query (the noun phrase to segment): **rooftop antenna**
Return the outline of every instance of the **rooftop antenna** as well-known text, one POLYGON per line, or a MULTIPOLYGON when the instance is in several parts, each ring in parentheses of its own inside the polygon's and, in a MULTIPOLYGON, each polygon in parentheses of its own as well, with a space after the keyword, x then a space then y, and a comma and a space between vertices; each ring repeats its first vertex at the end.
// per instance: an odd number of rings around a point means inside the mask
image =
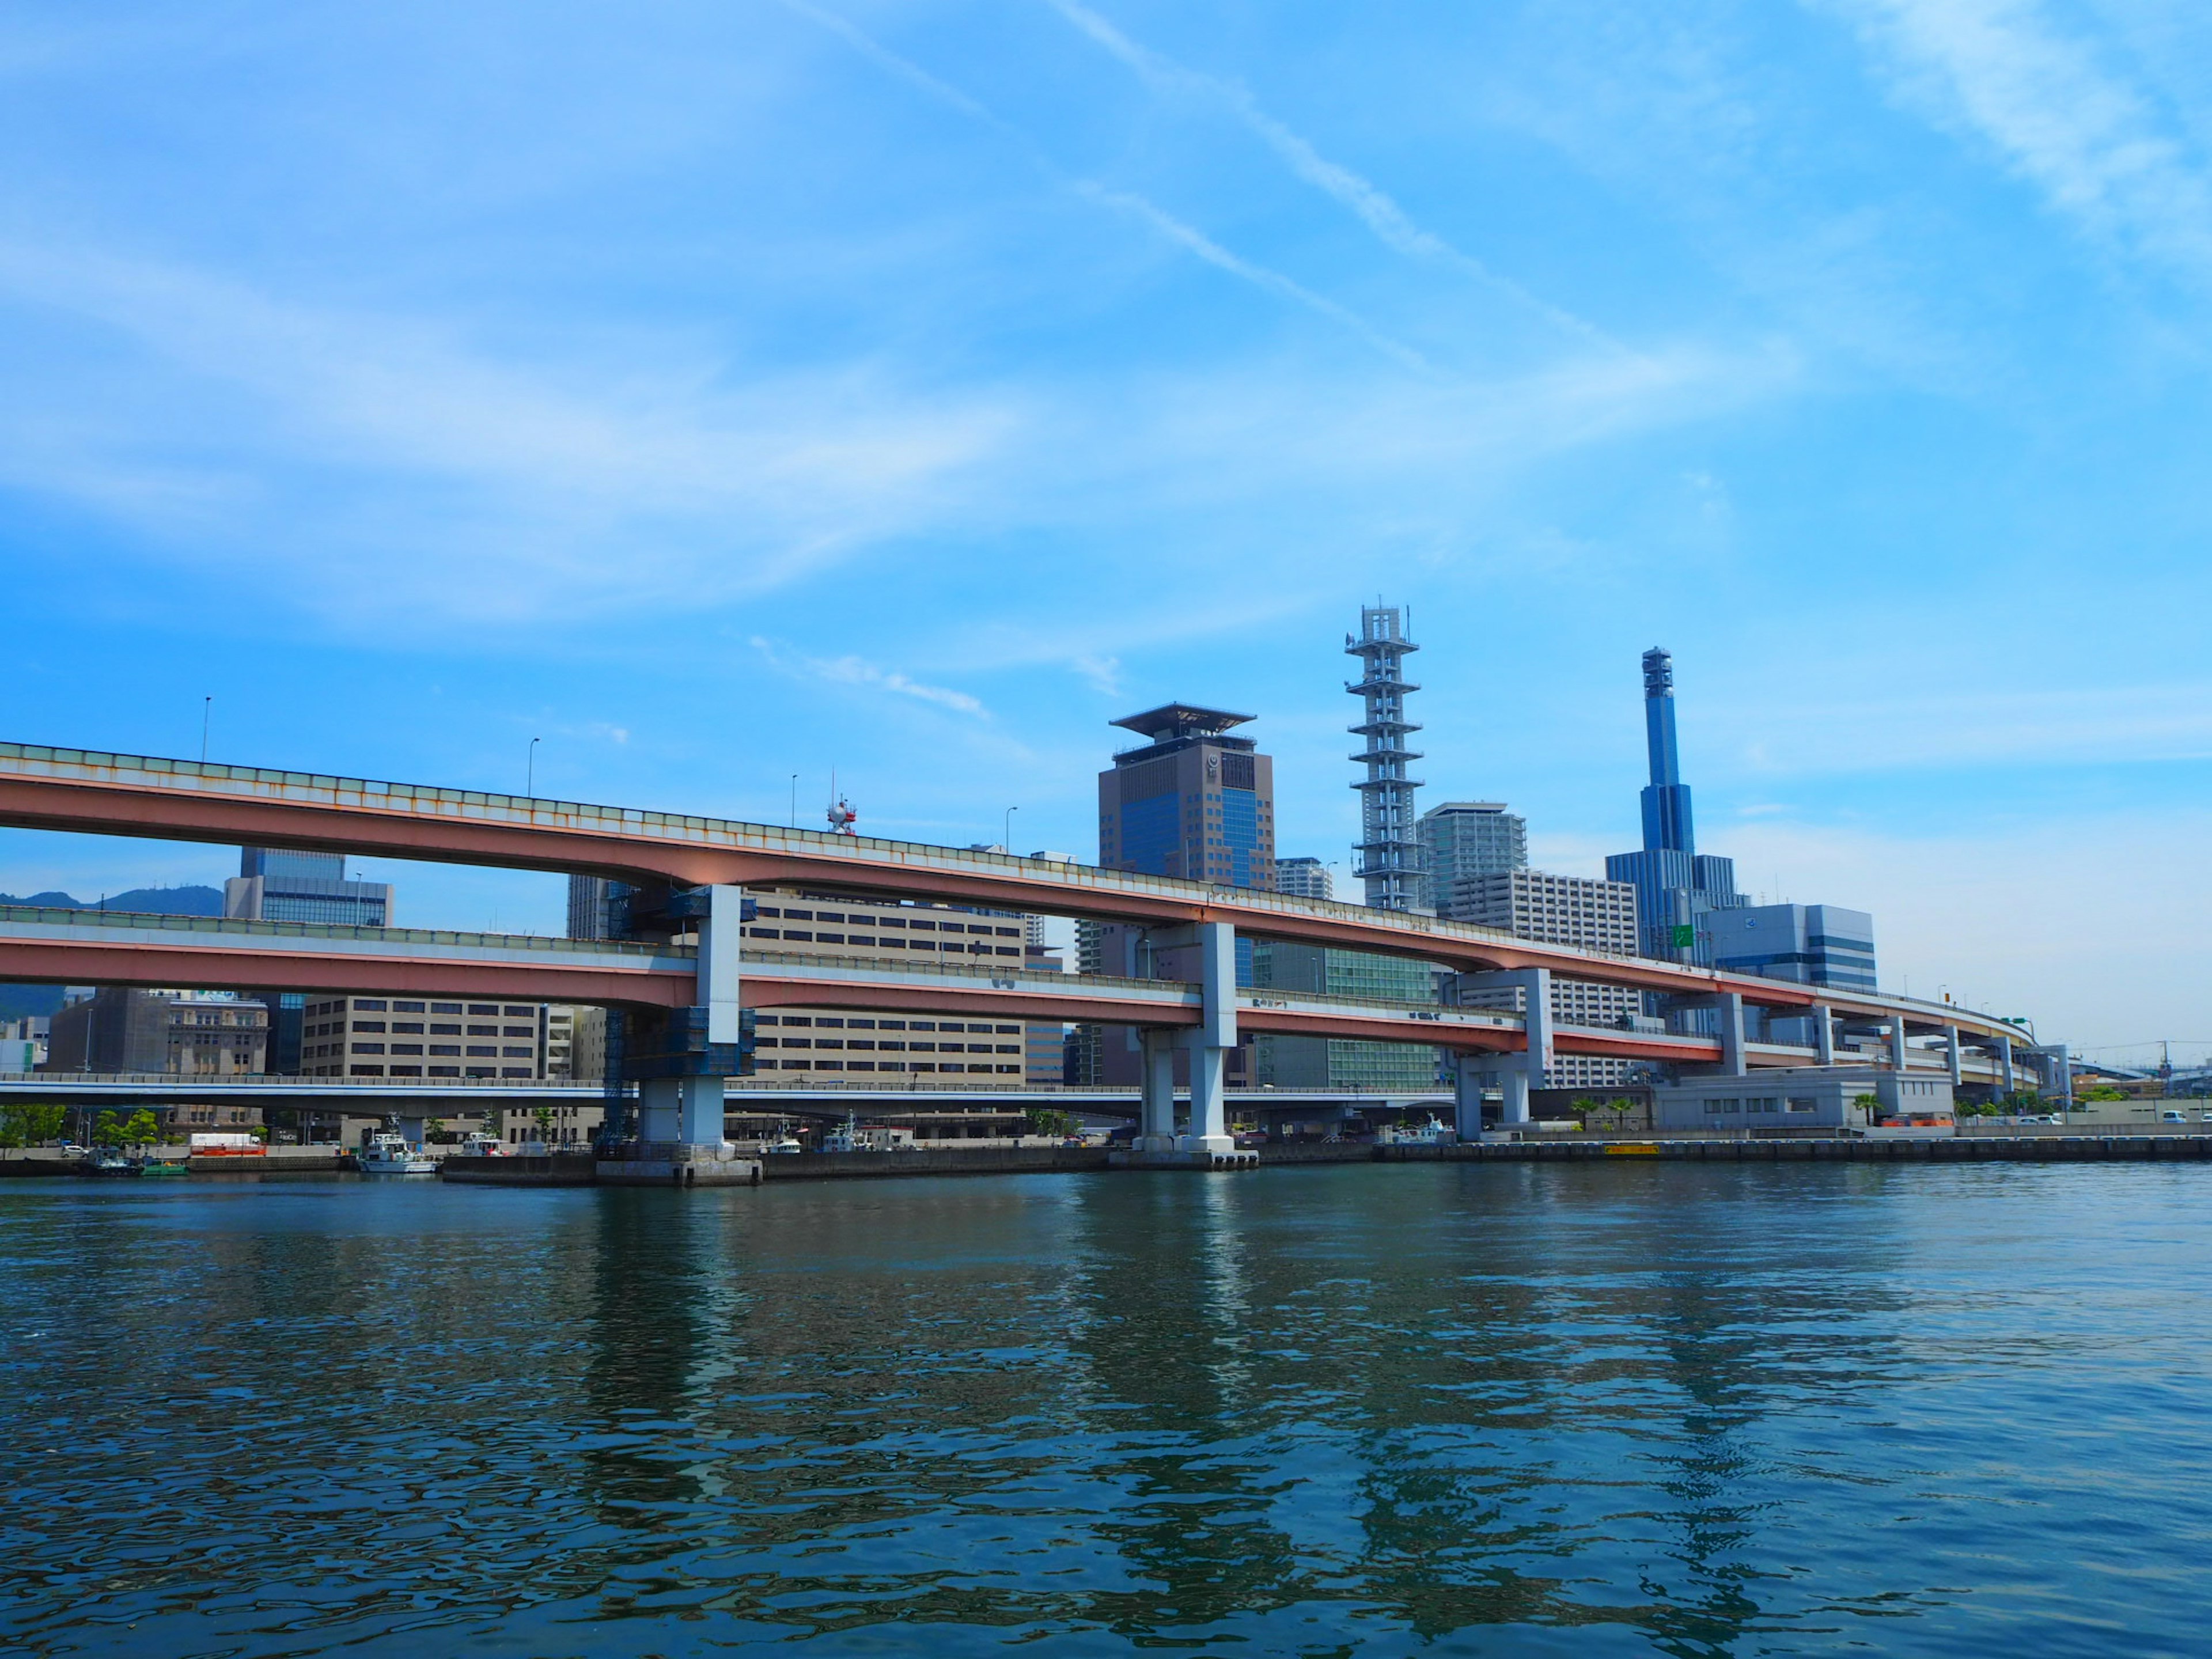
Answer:
POLYGON ((205 764, 208 757, 209 740, 211 716, 212 695, 204 697, 203 739, 199 763, 205 764))

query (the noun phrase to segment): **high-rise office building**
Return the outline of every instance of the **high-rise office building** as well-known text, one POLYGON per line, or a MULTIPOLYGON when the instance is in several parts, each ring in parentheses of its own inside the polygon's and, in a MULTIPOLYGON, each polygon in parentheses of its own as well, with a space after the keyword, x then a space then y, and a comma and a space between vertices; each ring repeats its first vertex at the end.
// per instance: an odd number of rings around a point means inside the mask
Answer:
POLYGON ((1407 747, 1406 738, 1421 727, 1407 719, 1406 697, 1419 687, 1405 680, 1403 658, 1419 647, 1405 635, 1398 607, 1362 608, 1360 635, 1346 636, 1346 652, 1361 659, 1361 676, 1346 689, 1363 699, 1363 719, 1349 731, 1365 740, 1364 749, 1351 757, 1365 768, 1365 776, 1352 786, 1362 793, 1362 832, 1355 872, 1364 883, 1368 906, 1402 911, 1419 908, 1422 892, 1421 849, 1415 833, 1414 803, 1419 783, 1409 775, 1410 763, 1421 757, 1407 747))
POLYGON ((1868 913, 1837 906, 1779 903, 1741 908, 1713 920, 1714 965, 1717 969, 1812 985, 1836 986, 1871 992, 1877 988, 1872 916, 1868 913))
POLYGON ((573 874, 568 878, 567 936, 573 939, 609 939, 619 934, 613 907, 630 890, 623 884, 604 878, 573 874))
POLYGON ((1527 822, 1498 802, 1447 802, 1422 813, 1415 830, 1422 848, 1425 902, 1439 915, 1462 920, 1449 907, 1454 887, 1459 882, 1527 868, 1527 822))
MULTIPOLYGON (((343 854, 246 847, 241 852, 241 874, 225 882, 224 914, 231 918, 381 927, 392 925, 392 889, 389 884, 348 880, 343 854)), ((305 996, 299 993, 279 993, 262 997, 269 1013, 265 1060, 268 1071, 285 1074, 299 1073, 303 1067, 305 996)))
POLYGON ((1254 717, 1175 702, 1111 723, 1150 738, 1148 744, 1115 754, 1112 767, 1099 775, 1100 866, 1243 887, 1272 888, 1274 866, 1272 761, 1249 738, 1226 735, 1254 717))
MULTIPOLYGON (((1099 774, 1099 860, 1100 867, 1269 890, 1275 879, 1273 761, 1249 738, 1228 734, 1254 717, 1188 703, 1171 703, 1112 723, 1150 739, 1145 745, 1115 753, 1111 769, 1099 774)), ((1087 971, 1132 976, 1197 977, 1194 951, 1163 951, 1155 961, 1142 928, 1113 924, 1079 933, 1079 955, 1087 971)), ((1108 1027, 1079 1035, 1084 1069, 1103 1084, 1133 1083, 1141 1068, 1134 1029, 1108 1027)), ((1238 982, 1250 983, 1251 942, 1237 941, 1238 982)), ((1228 1076, 1240 1085, 1246 1075, 1242 1049, 1229 1057, 1228 1076)))
POLYGON ((1333 900, 1333 880, 1328 867, 1317 858, 1304 856, 1275 860, 1275 890, 1288 896, 1318 900, 1333 900))
POLYGON ((1643 955, 1710 967, 1714 963, 1711 913, 1741 908, 1731 859, 1696 854, 1690 787, 1681 781, 1676 733, 1674 683, 1670 653, 1656 647, 1644 653, 1643 666, 1650 784, 1641 793, 1644 849, 1607 858, 1607 877, 1636 888, 1643 955))
POLYGON ((344 854, 248 848, 242 849, 240 875, 225 883, 225 915, 234 918, 381 927, 391 925, 392 888, 387 884, 347 879, 344 854))
MULTIPOLYGON (((1626 957, 1639 953, 1636 890, 1628 884, 1558 875, 1518 868, 1467 878, 1453 885, 1449 917, 1510 933, 1518 938, 1626 957)), ((1559 1024, 1614 1027, 1641 1012, 1641 994, 1632 989, 1556 978, 1552 984, 1553 1016, 1559 1024)), ((1559 1054, 1547 1071, 1547 1086, 1568 1088, 1616 1086, 1626 1081, 1629 1062, 1615 1059, 1559 1054)), ((1466 1004, 1522 1010, 1522 992, 1513 989, 1463 994, 1466 1004)))

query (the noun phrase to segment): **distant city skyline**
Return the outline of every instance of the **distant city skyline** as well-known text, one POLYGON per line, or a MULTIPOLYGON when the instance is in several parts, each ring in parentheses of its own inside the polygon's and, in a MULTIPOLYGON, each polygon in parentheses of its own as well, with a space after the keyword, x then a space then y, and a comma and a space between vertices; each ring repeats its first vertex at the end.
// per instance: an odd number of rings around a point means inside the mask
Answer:
MULTIPOLYGON (((1638 838, 1635 653, 1662 640, 1695 675, 1697 720, 1681 733, 1705 845, 1734 858, 1743 894, 1858 908, 1877 917, 1885 979, 2059 1023, 2081 1045, 2196 1036, 2212 899, 2212 686, 2186 620, 2212 612, 2203 469, 2212 382, 2191 342, 2212 321, 2207 89, 2152 10, 1982 7, 1971 30, 1869 0, 1798 9, 1394 6, 1328 29, 1302 8, 670 6, 622 52, 586 11, 532 20, 418 8, 265 28, 116 0, 95 30, 40 5, 0 21, 11 112, 0 191, 0 554, 13 597, 8 737, 191 758, 225 760, 589 799, 781 822, 819 823, 833 770, 869 831, 957 846, 1000 841, 1087 850, 1101 722, 1174 696, 1248 710, 1278 768, 1281 850, 1340 860, 1358 837, 1340 642, 1353 609, 1386 599, 1419 620, 1423 800, 1503 799, 1528 820, 1533 866, 1589 878, 1638 838)), ((356 874, 400 886, 409 922, 561 932, 559 880, 356 860, 356 874)), ((0 887, 83 892, 228 876, 218 850, 94 847, 6 833, 0 887)))

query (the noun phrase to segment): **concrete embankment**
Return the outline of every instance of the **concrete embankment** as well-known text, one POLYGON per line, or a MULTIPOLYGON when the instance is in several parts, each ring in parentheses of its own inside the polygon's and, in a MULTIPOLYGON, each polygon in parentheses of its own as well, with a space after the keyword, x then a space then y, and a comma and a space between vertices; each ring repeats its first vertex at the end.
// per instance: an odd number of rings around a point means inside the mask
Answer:
POLYGON ((1109 1166, 1106 1147, 1031 1146, 927 1148, 899 1152, 806 1152, 769 1156, 761 1159, 763 1178, 771 1181, 929 1175, 987 1175, 1103 1170, 1109 1166))
POLYGON ((2178 1134, 2158 1136, 2039 1136, 2008 1139, 1941 1138, 1858 1138, 1771 1139, 1551 1140, 1440 1146, 1376 1146, 1370 1155, 1382 1162, 1528 1161, 1583 1161, 1613 1158, 1653 1158, 1676 1161, 1773 1162, 1805 1160, 1929 1163, 2012 1161, 2064 1162, 2212 1160, 2212 1135, 2178 1134))
POLYGON ((567 1187, 594 1185, 597 1180, 597 1159, 589 1151, 530 1157, 520 1156, 448 1158, 440 1166, 439 1177, 447 1182, 491 1186, 567 1187))

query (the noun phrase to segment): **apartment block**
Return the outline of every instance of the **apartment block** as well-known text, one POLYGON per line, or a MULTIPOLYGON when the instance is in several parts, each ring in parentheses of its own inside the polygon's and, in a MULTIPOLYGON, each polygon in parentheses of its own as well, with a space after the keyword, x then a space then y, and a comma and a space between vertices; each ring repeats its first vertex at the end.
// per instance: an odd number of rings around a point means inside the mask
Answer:
MULTIPOLYGON (((1498 929, 1532 941, 1564 945, 1608 955, 1631 957, 1638 954, 1637 889, 1628 884, 1512 869, 1460 878, 1450 884, 1443 913, 1455 920, 1498 929)), ((1627 988, 1555 978, 1552 986, 1554 1018, 1558 1024, 1616 1028, 1641 1011, 1640 994, 1627 988)), ((1626 1082, 1629 1062, 1615 1059, 1559 1054, 1546 1073, 1548 1087, 1610 1087, 1626 1082)), ((1466 994, 1470 1005, 1521 1008, 1518 991, 1466 994)))
POLYGON ((545 1005, 445 999, 309 995, 303 1012, 301 1073, 307 1076, 408 1079, 471 1079, 527 1081, 544 1078, 553 1009, 545 1005))
MULTIPOLYGON (((998 1087, 1020 1087, 1028 1075, 1031 1039, 1024 1022, 976 1019, 921 1011, 896 1017, 861 1016, 835 1009, 796 1007, 756 1012, 754 1072, 763 1078, 804 1073, 817 1086, 941 1080, 952 1075, 998 1087)), ((787 951, 815 957, 954 959, 962 967, 1020 969, 1030 962, 1024 916, 848 896, 811 895, 799 889, 749 888, 757 915, 743 930, 748 953, 787 951)), ((1060 1026, 1049 1025, 1052 1044, 1060 1043, 1060 1026)))

